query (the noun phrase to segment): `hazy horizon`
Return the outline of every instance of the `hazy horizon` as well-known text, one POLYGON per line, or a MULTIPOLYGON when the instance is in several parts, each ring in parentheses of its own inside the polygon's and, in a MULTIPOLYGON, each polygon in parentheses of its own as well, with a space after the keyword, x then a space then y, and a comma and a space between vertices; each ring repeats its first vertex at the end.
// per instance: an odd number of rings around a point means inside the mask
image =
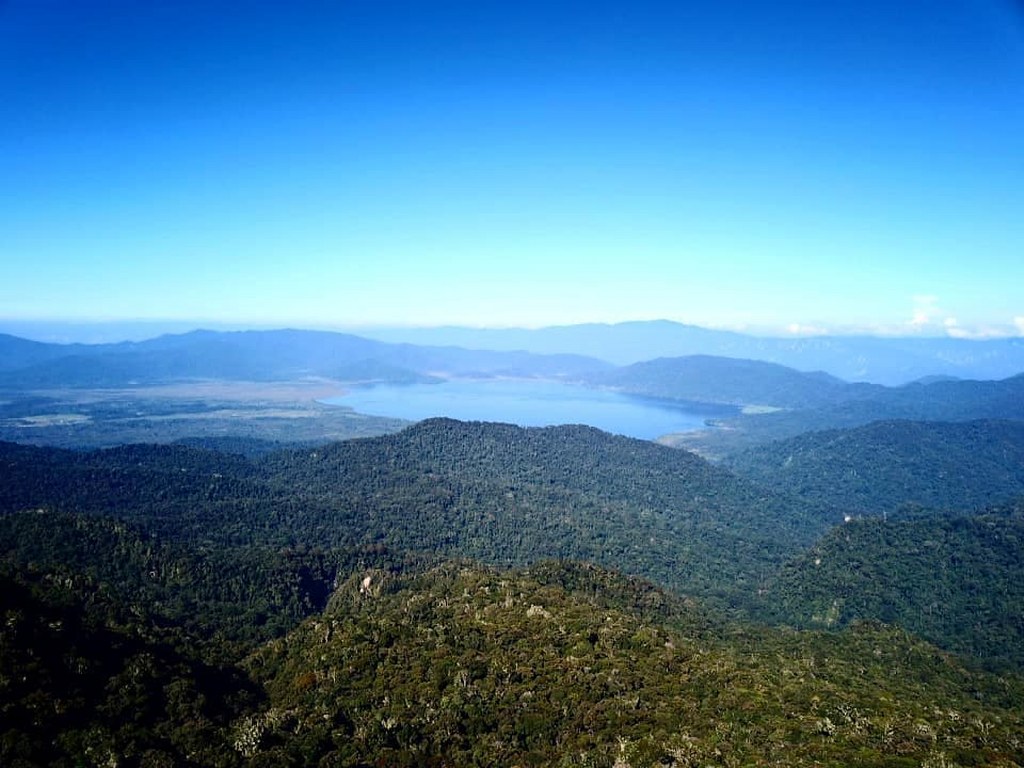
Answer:
POLYGON ((828 332, 792 334, 783 330, 720 328, 665 319, 634 320, 529 326, 476 326, 451 324, 435 325, 353 325, 347 326, 276 323, 237 323, 210 321, 168 320, 24 320, 0 318, 0 333, 38 342, 61 344, 101 344, 145 341, 163 336, 185 334, 197 331, 227 332, 296 330, 340 333, 392 341, 402 340, 406 332, 411 343, 431 343, 416 340, 417 335, 445 331, 488 334, 492 332, 527 333, 582 327, 610 327, 649 324, 665 324, 764 339, 873 338, 882 340, 947 339, 972 342, 1024 339, 1024 336, 1011 335, 956 338, 938 330, 913 330, 900 333, 872 332, 868 329, 835 329, 828 332))
POLYGON ((3 323, 138 323, 354 329, 387 326, 529 327, 657 319, 765 335, 863 334, 981 338, 1024 335, 1024 16, 1013 0, 787 2, 425 3, 390 1, 211 4, 8 0, 0 5, 0 314, 3 323))

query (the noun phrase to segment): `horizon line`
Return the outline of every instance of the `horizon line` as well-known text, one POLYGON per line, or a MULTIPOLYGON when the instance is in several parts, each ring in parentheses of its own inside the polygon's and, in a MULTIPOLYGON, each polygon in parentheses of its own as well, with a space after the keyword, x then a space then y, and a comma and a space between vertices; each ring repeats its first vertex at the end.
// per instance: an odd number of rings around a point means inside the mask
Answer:
POLYGON ((891 340, 1006 341, 1024 338, 1024 318, 1017 318, 1014 326, 983 326, 973 330, 968 327, 936 324, 924 326, 910 322, 902 325, 856 326, 834 326, 791 324, 787 326, 742 324, 733 326, 709 325, 663 318, 604 321, 599 320, 538 325, 471 325, 455 323, 423 324, 401 323, 334 323, 330 322, 191 319, 171 318, 42 318, 0 317, 0 333, 45 343, 77 343, 92 344, 117 343, 111 339, 100 341, 53 341, 58 331, 113 331, 120 328, 126 335, 116 341, 140 341, 201 331, 223 332, 270 331, 311 331, 359 335, 363 333, 441 332, 496 333, 531 333, 589 327, 609 328, 663 324, 699 331, 787 341, 829 338, 867 338, 891 340), (33 329, 48 329, 47 338, 33 338, 18 332, 33 329), (130 327, 140 331, 145 328, 164 327, 151 335, 127 334, 130 327))

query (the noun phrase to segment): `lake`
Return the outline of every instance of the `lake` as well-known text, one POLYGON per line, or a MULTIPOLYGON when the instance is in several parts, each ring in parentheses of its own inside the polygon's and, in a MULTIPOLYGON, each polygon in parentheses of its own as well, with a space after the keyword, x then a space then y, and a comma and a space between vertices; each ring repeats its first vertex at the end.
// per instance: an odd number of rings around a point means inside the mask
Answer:
POLYGON ((551 381, 507 379, 466 380, 460 379, 439 383, 372 387, 355 389, 343 396, 328 398, 325 402, 351 408, 360 413, 418 421, 426 418, 442 416, 467 421, 484 421, 514 423, 523 426, 546 426, 562 424, 586 424, 608 432, 643 439, 653 439, 666 434, 702 429, 708 417, 732 415, 736 410, 727 406, 710 410, 705 406, 637 397, 610 391, 551 381))

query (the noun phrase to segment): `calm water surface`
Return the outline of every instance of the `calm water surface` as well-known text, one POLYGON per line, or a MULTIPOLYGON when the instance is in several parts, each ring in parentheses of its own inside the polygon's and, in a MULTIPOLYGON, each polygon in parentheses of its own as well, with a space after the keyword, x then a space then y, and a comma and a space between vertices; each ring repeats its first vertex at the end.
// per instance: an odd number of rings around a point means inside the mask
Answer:
POLYGON ((531 380, 450 380, 442 383, 395 386, 379 386, 354 390, 343 396, 326 399, 329 403, 350 407, 360 413, 413 420, 442 416, 456 419, 514 423, 523 426, 545 426, 561 424, 586 424, 609 432, 642 439, 653 439, 665 434, 701 429, 711 414, 671 403, 556 382, 531 380))

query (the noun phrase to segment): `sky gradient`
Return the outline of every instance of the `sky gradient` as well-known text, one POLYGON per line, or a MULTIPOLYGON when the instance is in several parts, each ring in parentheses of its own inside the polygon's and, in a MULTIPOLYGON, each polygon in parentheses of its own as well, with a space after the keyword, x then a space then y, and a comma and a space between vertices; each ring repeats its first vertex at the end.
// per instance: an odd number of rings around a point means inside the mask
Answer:
POLYGON ((863 0, 859 2, 473 2, 357 0, 250 3, 0 0, 0 319, 161 320, 303 326, 428 325, 523 326, 662 318, 710 326, 785 333, 852 332, 1024 335, 1024 6, 1012 0, 863 0))

